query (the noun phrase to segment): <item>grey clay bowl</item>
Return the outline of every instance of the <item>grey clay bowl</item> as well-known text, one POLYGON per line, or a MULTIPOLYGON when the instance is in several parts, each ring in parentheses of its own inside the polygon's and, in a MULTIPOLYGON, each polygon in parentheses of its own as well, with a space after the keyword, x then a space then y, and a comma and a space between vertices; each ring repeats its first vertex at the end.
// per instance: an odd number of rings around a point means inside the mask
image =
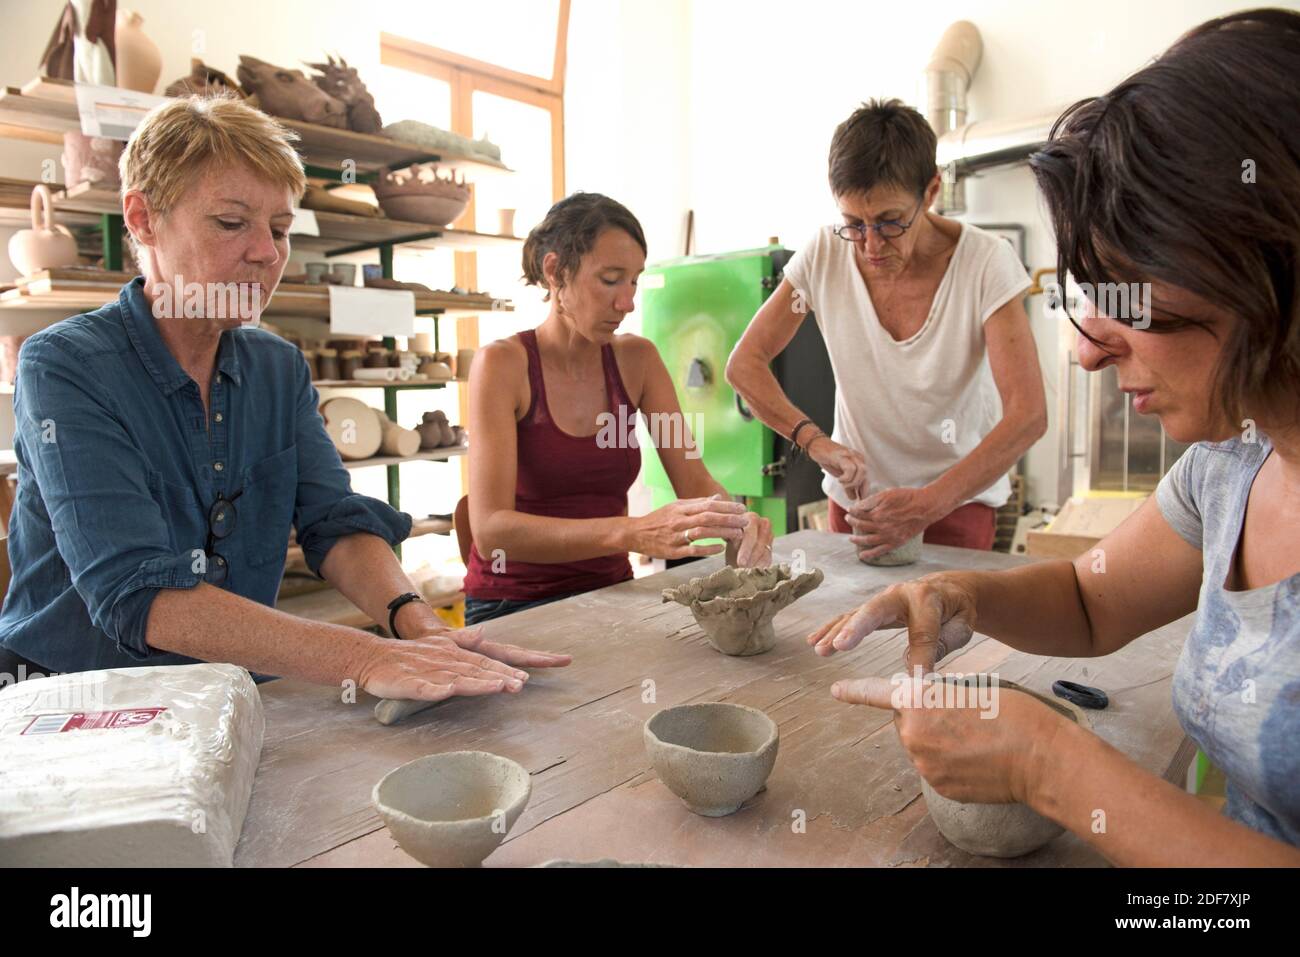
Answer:
POLYGON ((487 752, 459 751, 424 756, 394 769, 376 784, 371 797, 398 845, 418 861, 432 867, 475 867, 497 848, 524 809, 531 795, 531 780, 527 771, 515 761, 487 752))
POLYGON ((905 542, 897 548, 867 561, 865 563, 872 566, 891 567, 912 564, 920 559, 922 550, 923 534, 914 537, 905 542))
MULTIPOLYGON (((1063 833, 1064 828, 1022 803, 988 804, 958 802, 940 795, 922 778, 921 789, 931 817, 944 837, 955 846, 974 855, 1001 858, 1019 857, 1038 849, 1063 833)), ((1080 709, 1071 703, 1039 694, 1003 678, 998 683, 1000 690, 1009 690, 1030 695, 1068 718, 1088 727, 1089 721, 1080 709)), ((976 675, 962 677, 942 676, 949 683, 965 682, 969 688, 976 675)))
POLYGON ((779 735, 776 724, 762 711, 730 703, 702 703, 663 709, 650 718, 645 725, 644 736, 648 755, 661 781, 694 812, 711 818, 732 814, 765 786, 777 756, 779 735))

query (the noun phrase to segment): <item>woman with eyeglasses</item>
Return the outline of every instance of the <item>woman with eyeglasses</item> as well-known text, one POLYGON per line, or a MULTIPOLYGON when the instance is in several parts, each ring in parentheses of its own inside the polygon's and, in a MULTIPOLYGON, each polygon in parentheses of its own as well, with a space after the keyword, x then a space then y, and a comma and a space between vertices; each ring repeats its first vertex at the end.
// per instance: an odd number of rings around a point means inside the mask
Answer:
POLYGON ((102 308, 55 324, 28 339, 21 351, 14 402, 19 483, 10 523, 9 555, 14 576, 0 618, 0 673, 28 670, 61 672, 204 661, 233 663, 258 673, 365 690, 381 697, 424 700, 522 690, 527 668, 563 665, 570 659, 483 640, 479 633, 448 630, 416 592, 390 547, 409 535, 411 519, 377 499, 355 494, 321 416, 308 365, 299 349, 256 326, 289 261, 289 228, 306 181, 293 134, 239 99, 196 97, 169 101, 146 116, 128 142, 121 161, 124 217, 142 272, 102 308), (308 566, 393 635, 390 639, 352 628, 301 619, 274 610, 292 526, 308 566))
MULTIPOLYGON (((883 677, 838 682, 831 692, 842 701, 894 710, 899 737, 920 774, 943 795, 965 803, 1023 802, 1087 842, 1115 864, 1137 866, 1300 866, 1300 178, 1296 78, 1300 73, 1300 13, 1257 9, 1212 20, 1190 31, 1163 55, 1106 94, 1079 102, 1058 118, 1047 145, 1029 161, 1055 226, 1059 274, 1071 273, 1085 290, 1119 282, 1150 283, 1150 303, 1138 315, 1089 301, 1079 310, 1077 348, 1080 365, 1091 373, 1113 366, 1138 415, 1155 415, 1171 438, 1191 444, 1142 507, 1084 556, 992 572, 944 572, 894 586, 809 636, 820 655, 849 650, 876 628, 907 626, 909 665, 928 671, 979 632, 1032 655, 1089 658, 1113 654, 1132 642, 1159 640, 1149 632, 1194 612, 1195 619, 1171 679, 1171 705, 1184 730, 1229 782, 1222 813, 1149 770, 1098 736, 1021 693, 1002 693, 995 720, 971 707, 914 707, 883 677)), ((1109 688, 1120 709, 1136 688, 1109 688)))
POLYGON ((873 560, 923 533, 925 542, 988 550, 995 539, 995 510, 1010 497, 1009 469, 1046 430, 1046 406, 1037 355, 1022 297, 1031 283, 1010 244, 973 226, 941 217, 929 209, 940 187, 934 131, 920 114, 896 100, 867 102, 836 129, 829 153, 829 181, 844 222, 821 229, 785 268, 783 280, 755 316, 728 362, 727 379, 759 418, 822 466, 832 531, 849 532, 862 560, 873 560), (836 383, 835 422, 830 437, 786 398, 770 368, 812 310, 829 352, 836 383))

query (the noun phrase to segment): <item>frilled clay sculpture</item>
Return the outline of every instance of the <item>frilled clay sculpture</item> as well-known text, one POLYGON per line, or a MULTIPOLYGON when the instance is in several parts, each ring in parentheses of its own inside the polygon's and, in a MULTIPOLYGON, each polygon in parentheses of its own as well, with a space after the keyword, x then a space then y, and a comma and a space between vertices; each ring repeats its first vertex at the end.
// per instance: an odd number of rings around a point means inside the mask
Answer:
POLYGON ((471 189, 453 178, 443 179, 435 164, 423 163, 387 173, 371 186, 384 213, 390 218, 439 226, 445 226, 460 216, 469 204, 471 189))
POLYGON ((264 112, 283 119, 296 120, 342 129, 347 128, 347 116, 345 103, 324 92, 306 78, 302 71, 285 69, 249 56, 241 55, 237 73, 238 78, 250 100, 264 112))
POLYGON ((772 620, 777 613, 821 584, 824 574, 817 569, 794 576, 788 564, 764 568, 741 568, 725 567, 710 575, 696 578, 676 588, 662 590, 663 602, 673 601, 688 606, 716 650, 728 655, 745 656, 761 654, 771 649, 776 641, 772 620))
MULTIPOLYGON (((922 778, 921 787, 931 818, 945 838, 955 846, 972 854, 1000 858, 1013 858, 1027 854, 1043 846, 1063 832, 1063 828, 1021 803, 991 804, 957 802, 939 794, 922 778)), ((1027 694, 1085 727, 1090 727, 1084 712, 1073 704, 1033 692, 1011 681, 998 680, 996 686, 1000 695, 1003 691, 1027 694)), ((995 687, 989 675, 967 675, 962 677, 942 676, 949 684, 966 684, 968 704, 979 696, 988 694, 990 690, 975 691, 976 682, 983 682, 984 689, 995 687)))
POLYGON ((329 55, 326 63, 310 63, 306 65, 322 74, 310 77, 319 89, 347 105, 347 128, 358 133, 377 134, 383 129, 382 119, 375 106, 373 96, 369 93, 354 67, 349 67, 341 55, 337 60, 329 55))

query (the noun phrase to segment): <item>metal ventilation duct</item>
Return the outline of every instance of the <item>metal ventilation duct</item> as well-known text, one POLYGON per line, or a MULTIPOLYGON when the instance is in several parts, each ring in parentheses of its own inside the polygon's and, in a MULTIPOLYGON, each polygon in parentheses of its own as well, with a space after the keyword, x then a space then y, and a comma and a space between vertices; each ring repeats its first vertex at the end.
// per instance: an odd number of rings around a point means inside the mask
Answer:
POLYGON ((1046 143, 1051 127, 1065 107, 1014 118, 967 122, 966 94, 981 61, 982 42, 978 29, 968 21, 958 21, 949 26, 938 43, 924 73, 922 101, 926 116, 938 138, 937 162, 944 180, 934 209, 940 213, 965 213, 964 177, 987 169, 1024 162, 1046 143))
MULTIPOLYGON (((966 123, 966 94, 982 58, 982 41, 978 28, 972 23, 964 20, 955 22, 947 28, 936 47, 924 72, 922 102, 925 116, 941 141, 951 131, 962 128, 966 123)), ((936 206, 938 212, 961 211, 965 208, 963 186, 958 177, 946 175, 936 206)))

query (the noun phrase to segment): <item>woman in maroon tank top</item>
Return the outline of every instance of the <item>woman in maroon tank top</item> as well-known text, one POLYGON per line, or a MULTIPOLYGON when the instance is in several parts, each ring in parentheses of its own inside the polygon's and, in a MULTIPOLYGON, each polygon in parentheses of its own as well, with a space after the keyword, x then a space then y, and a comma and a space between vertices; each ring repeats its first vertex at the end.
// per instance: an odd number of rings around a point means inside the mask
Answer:
POLYGON ((578 193, 556 204, 524 244, 523 263, 526 282, 546 288, 551 311, 540 327, 487 345, 476 356, 470 379, 470 513, 473 538, 465 581, 467 624, 630 579, 629 551, 664 559, 713 555, 725 546, 691 544, 698 539, 721 538, 733 545, 738 564, 765 565, 771 561, 771 523, 734 502, 708 472, 684 422, 673 383, 653 343, 635 335, 615 336, 619 325, 633 309, 637 280, 645 265, 646 245, 639 221, 622 205, 599 194, 578 193), (680 499, 645 516, 628 517, 627 494, 641 467, 641 451, 628 434, 638 412, 681 427, 656 428, 656 451, 680 499))

